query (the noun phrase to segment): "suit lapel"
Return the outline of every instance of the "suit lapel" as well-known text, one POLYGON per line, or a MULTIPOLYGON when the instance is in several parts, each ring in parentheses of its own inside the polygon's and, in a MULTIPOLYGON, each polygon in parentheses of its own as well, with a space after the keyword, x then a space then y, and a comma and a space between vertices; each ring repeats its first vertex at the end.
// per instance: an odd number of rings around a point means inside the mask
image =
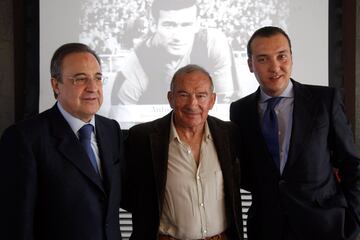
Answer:
POLYGON ((294 96, 293 119, 292 130, 289 150, 287 162, 284 169, 283 174, 284 176, 288 170, 296 160, 301 152, 303 152, 303 149, 306 144, 307 137, 311 132, 313 122, 316 118, 318 106, 312 98, 313 98, 312 94, 304 86, 297 82, 293 81, 294 87, 294 96))
MULTIPOLYGON (((108 142, 110 136, 114 134, 107 131, 109 131, 103 123, 100 118, 96 117, 96 133, 97 141, 99 149, 99 154, 101 161, 103 176, 103 182, 105 183, 105 187, 107 187, 107 191, 105 192, 110 192, 112 180, 113 173, 112 171, 114 163, 114 161, 119 160, 113 158, 113 154, 112 144, 108 142)), ((120 148, 122 146, 116 146, 120 148)))
MULTIPOLYGON (((231 208, 231 202, 233 198, 234 194, 233 189, 234 191, 233 178, 234 180, 233 171, 233 165, 234 159, 232 159, 232 150, 231 145, 235 144, 230 142, 230 138, 231 133, 229 133, 227 128, 223 129, 219 126, 213 117, 209 116, 207 120, 211 134, 213 139, 217 154, 223 176, 225 194, 228 194, 227 202, 226 207, 228 212, 231 208)), ((228 217, 230 215, 227 211, 228 217)))
POLYGON ((231 163, 232 161, 230 152, 229 147, 230 149, 229 135, 230 133, 226 130, 228 129, 220 129, 212 117, 209 116, 207 120, 217 153, 221 168, 224 174, 224 179, 227 178, 232 178, 232 172, 228 170, 232 169, 231 168, 231 163))
POLYGON ((100 176, 95 172, 87 156, 85 151, 82 150, 82 147, 76 136, 68 124, 59 111, 55 104, 51 111, 50 123, 54 137, 58 139, 58 149, 60 153, 64 156, 66 160, 70 161, 74 166, 92 182, 97 186, 105 193, 100 176))
POLYGON ((159 217, 161 216, 163 201, 162 203, 162 199, 164 199, 164 192, 166 183, 167 171, 168 159, 169 139, 170 129, 171 113, 170 113, 158 121, 155 126, 155 131, 151 133, 149 137, 150 137, 151 151, 155 178, 157 191, 159 210, 159 217))
POLYGON ((263 136, 262 132, 261 121, 260 116, 258 110, 258 103, 260 95, 260 88, 258 88, 256 92, 251 95, 248 100, 250 101, 249 104, 244 104, 249 107, 244 112, 246 113, 239 113, 249 115, 249 122, 244 126, 251 131, 248 135, 254 137, 255 146, 251 146, 258 148, 253 152, 256 152, 256 158, 265 160, 264 162, 269 165, 270 168, 279 175, 279 171, 272 158, 268 150, 267 145, 263 136))

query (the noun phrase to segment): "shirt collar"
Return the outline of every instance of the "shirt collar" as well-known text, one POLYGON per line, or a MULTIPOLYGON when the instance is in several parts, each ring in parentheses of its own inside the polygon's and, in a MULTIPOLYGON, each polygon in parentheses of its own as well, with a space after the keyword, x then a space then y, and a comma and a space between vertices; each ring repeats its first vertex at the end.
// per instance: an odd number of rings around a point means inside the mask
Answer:
POLYGON ((92 119, 88 123, 81 120, 73 116, 64 109, 60 103, 61 102, 57 102, 57 106, 60 112, 68 123, 75 134, 78 135, 78 130, 83 126, 86 124, 90 124, 93 125, 94 129, 94 134, 95 132, 95 119, 93 116, 92 119))
MULTIPOLYGON (((176 128, 174 124, 174 113, 172 113, 171 117, 170 134, 170 141, 177 140, 179 142, 181 142, 181 140, 177 132, 176 128)), ((204 141, 211 140, 212 140, 212 137, 208 124, 207 120, 205 123, 205 129, 203 139, 204 141)))
MULTIPOLYGON (((293 84, 291 80, 290 80, 287 87, 285 89, 280 95, 279 97, 288 98, 293 98, 294 96, 293 88, 293 84)), ((260 88, 260 102, 265 102, 272 97, 268 95, 263 91, 261 87, 260 88)))

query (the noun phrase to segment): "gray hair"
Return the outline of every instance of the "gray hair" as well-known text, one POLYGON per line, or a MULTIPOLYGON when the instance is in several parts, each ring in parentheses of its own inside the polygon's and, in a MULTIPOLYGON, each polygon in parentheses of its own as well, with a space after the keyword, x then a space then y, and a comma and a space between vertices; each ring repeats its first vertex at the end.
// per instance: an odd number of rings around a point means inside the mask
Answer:
MULTIPOLYGON (((79 53, 86 52, 92 54, 96 59, 100 66, 101 66, 101 61, 99 57, 96 53, 96 52, 86 45, 81 43, 68 43, 59 47, 54 53, 51 60, 50 67, 50 73, 52 78, 56 79, 56 81, 61 82, 62 82, 62 67, 63 59, 68 55, 74 53, 79 53)), ((57 98, 57 95, 55 91, 53 91, 54 97, 57 98)))
POLYGON ((68 55, 74 53, 79 53, 86 52, 91 54, 95 57, 101 67, 101 62, 99 56, 95 53, 96 52, 86 45, 81 43, 68 43, 59 47, 55 52, 52 57, 50 67, 50 71, 51 77, 56 79, 57 81, 62 82, 62 63, 64 58, 68 55))
POLYGON ((209 73, 202 67, 198 65, 194 64, 189 64, 177 70, 173 76, 171 82, 170 87, 170 91, 174 91, 175 87, 175 82, 179 75, 185 74, 197 71, 202 73, 206 75, 209 78, 211 86, 210 87, 211 93, 214 89, 214 86, 213 81, 209 73))

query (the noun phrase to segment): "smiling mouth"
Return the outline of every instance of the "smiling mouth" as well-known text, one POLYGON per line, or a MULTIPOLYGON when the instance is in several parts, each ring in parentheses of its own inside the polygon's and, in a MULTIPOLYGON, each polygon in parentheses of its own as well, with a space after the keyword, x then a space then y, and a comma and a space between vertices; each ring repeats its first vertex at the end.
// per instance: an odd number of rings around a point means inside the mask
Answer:
POLYGON ((93 101, 97 99, 97 97, 86 97, 88 98, 83 98, 84 101, 93 101))
POLYGON ((200 112, 192 111, 184 111, 184 113, 188 116, 192 116, 190 117, 196 116, 200 114, 200 112))
POLYGON ((270 76, 271 81, 272 80, 276 80, 280 78, 282 76, 280 75, 276 75, 278 74, 270 76))
POLYGON ((173 44, 168 44, 173 48, 182 48, 186 45, 185 44, 181 44, 171 43, 173 44))

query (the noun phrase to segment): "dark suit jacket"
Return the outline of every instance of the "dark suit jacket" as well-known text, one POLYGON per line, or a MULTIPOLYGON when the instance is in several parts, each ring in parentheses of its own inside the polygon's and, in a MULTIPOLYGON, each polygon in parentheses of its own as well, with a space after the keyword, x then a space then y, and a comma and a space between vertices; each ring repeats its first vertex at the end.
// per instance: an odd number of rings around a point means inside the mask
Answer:
POLYGON ((121 147, 122 139, 119 125, 114 121, 96 115, 96 133, 103 173, 103 179, 94 171, 89 160, 78 139, 56 106, 31 119, 21 122, 12 126, 5 131, 0 142, 1 168, 1 210, 0 218, 2 222, 0 226, 1 239, 23 239, 36 240, 40 239, 77 240, 83 239, 90 240, 121 240, 119 222, 120 186, 120 175, 121 147))
MULTIPOLYGON (((128 161, 127 172, 129 175, 129 190, 127 191, 128 203, 128 209, 132 212, 133 222, 133 232, 131 238, 133 240, 153 240, 157 239, 160 220, 164 198, 164 193, 166 182, 171 113, 164 117, 149 123, 142 124, 132 127, 129 131, 129 135, 126 141, 127 163, 128 161)), ((231 235, 231 240, 242 239, 242 223, 241 206, 239 181, 239 161, 237 157, 235 146, 238 139, 235 135, 234 125, 219 120, 213 117, 208 117, 208 124, 214 141, 224 178, 224 188, 227 220, 229 225, 229 232, 231 235)))
POLYGON ((292 80, 294 87, 294 98, 293 123, 287 163, 281 176, 269 154, 263 139, 258 111, 259 89, 254 93, 233 103, 230 108, 230 117, 233 122, 237 123, 243 136, 247 140, 242 148, 247 152, 242 159, 243 180, 244 187, 252 192, 253 202, 249 212, 248 227, 249 240, 268 239, 281 239, 283 233, 290 230, 292 237, 287 239, 301 239, 314 240, 325 239, 330 240, 353 239, 360 226, 360 165, 359 152, 355 147, 350 127, 344 113, 342 104, 339 95, 335 89, 326 87, 303 85, 292 80), (339 168, 341 183, 337 179, 332 168, 339 168))

